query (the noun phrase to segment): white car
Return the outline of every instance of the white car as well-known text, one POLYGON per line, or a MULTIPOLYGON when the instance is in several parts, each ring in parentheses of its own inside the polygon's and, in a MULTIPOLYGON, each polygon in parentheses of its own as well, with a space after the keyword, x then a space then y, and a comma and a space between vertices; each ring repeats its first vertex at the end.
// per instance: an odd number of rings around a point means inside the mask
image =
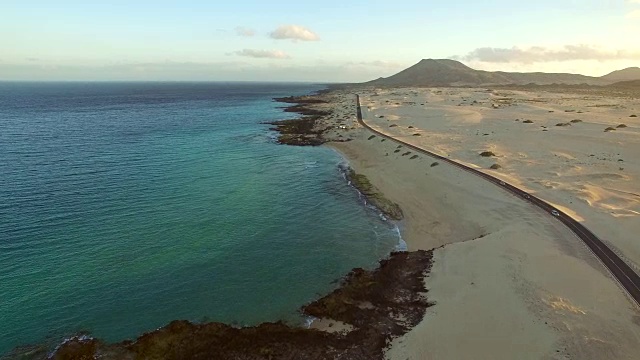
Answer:
POLYGON ((559 212, 558 211, 554 209, 554 210, 551 211, 551 214, 554 216, 559 216, 559 212))

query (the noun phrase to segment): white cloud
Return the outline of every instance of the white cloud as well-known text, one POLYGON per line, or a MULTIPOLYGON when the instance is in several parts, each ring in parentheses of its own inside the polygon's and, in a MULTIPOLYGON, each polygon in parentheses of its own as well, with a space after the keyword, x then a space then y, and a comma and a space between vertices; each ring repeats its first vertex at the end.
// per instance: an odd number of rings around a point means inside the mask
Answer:
POLYGON ((259 58, 282 59, 289 59, 290 57, 289 55, 281 51, 277 50, 264 50, 246 49, 242 49, 244 50, 237 51, 232 54, 246 57, 259 58))
POLYGON ((251 29, 252 28, 242 27, 240 26, 235 28, 235 31, 238 36, 251 37, 252 37, 256 34, 255 30, 251 29))
POLYGON ((320 39, 318 35, 312 31, 304 27, 297 25, 285 25, 279 27, 275 30, 269 34, 271 38, 275 39, 280 40, 288 39, 296 41, 298 40, 303 41, 317 41, 320 39))
POLYGON ((614 60, 640 60, 640 52, 636 51, 620 50, 606 50, 596 47, 588 45, 567 45, 559 49, 553 49, 542 47, 518 48, 519 47, 505 48, 494 48, 488 47, 478 48, 462 56, 454 56, 455 60, 478 61, 492 63, 520 63, 527 64, 545 62, 557 62, 577 60, 597 60, 601 61, 614 60))

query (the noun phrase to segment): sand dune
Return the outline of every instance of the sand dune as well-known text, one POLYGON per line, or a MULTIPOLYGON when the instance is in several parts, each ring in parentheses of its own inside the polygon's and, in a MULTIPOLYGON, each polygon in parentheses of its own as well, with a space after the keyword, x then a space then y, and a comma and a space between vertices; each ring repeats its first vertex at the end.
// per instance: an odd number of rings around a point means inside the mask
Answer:
POLYGON ((407 89, 402 92, 394 90, 397 95, 387 95, 380 89, 378 98, 365 97, 367 106, 376 106, 376 112, 384 116, 398 112, 402 114, 397 127, 388 128, 383 118, 372 118, 371 122, 392 134, 429 149, 436 149, 455 159, 473 164, 507 180, 517 182, 546 200, 572 210, 585 221, 585 225, 619 249, 637 266, 640 262, 640 245, 635 236, 640 230, 640 198, 632 194, 640 193, 640 163, 636 157, 640 152, 640 119, 630 116, 640 112, 640 100, 554 93, 541 94, 518 91, 489 91, 478 89, 407 89), (407 106, 400 109, 384 109, 385 100, 393 101, 398 97, 407 97, 417 103, 426 102, 426 106, 407 106), (482 151, 493 151, 497 156, 483 158, 477 154, 482 151), (509 105, 500 104, 495 109, 496 99, 510 99, 509 105), (411 138, 408 130, 424 132, 423 136, 411 138), (479 121, 468 121, 470 112, 478 114, 479 121), (502 166, 499 170, 488 170, 493 163, 502 166), (608 126, 617 129, 609 132, 604 131, 608 126))

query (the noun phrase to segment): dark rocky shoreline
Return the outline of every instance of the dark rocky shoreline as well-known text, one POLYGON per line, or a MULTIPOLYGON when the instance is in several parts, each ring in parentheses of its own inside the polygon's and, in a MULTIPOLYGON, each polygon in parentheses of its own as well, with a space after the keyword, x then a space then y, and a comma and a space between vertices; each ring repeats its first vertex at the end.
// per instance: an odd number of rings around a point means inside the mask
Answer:
POLYGON ((269 122, 266 124, 275 125, 272 129, 279 132, 278 143, 287 145, 306 146, 317 146, 326 142, 322 135, 326 129, 322 127, 318 120, 326 116, 331 115, 330 111, 311 108, 309 105, 325 104, 329 102, 323 99, 318 95, 306 95, 306 96, 274 98, 274 101, 291 104, 293 105, 283 108, 283 111, 297 113, 304 116, 301 118, 269 122))
POLYGON ((187 321, 174 321, 162 328, 142 335, 133 341, 125 341, 115 344, 108 344, 98 339, 78 338, 67 341, 57 349, 51 358, 56 359, 241 359, 345 359, 354 360, 384 359, 384 351, 392 339, 406 333, 421 321, 428 307, 434 305, 427 301, 424 279, 432 267, 432 251, 393 252, 388 259, 381 260, 378 268, 370 271, 359 268, 352 270, 342 281, 339 287, 330 294, 303 307, 301 311, 305 314, 320 318, 338 320, 354 327, 350 332, 328 332, 317 330, 291 327, 282 323, 265 323, 252 327, 237 328, 221 323, 194 324, 187 321))

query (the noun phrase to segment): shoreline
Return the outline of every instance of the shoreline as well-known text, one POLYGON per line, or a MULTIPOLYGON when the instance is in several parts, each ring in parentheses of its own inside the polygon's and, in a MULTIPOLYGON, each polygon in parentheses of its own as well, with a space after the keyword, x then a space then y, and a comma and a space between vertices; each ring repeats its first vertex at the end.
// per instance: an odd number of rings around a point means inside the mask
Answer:
POLYGON ((364 207, 369 207, 376 212, 383 221, 393 224, 393 230, 397 233, 398 239, 398 243, 395 247, 395 251, 402 252, 407 251, 407 244, 402 235, 402 229, 404 225, 403 219, 396 220, 388 218, 382 210, 374 205, 367 203, 366 195, 355 185, 351 183, 347 175, 347 170, 351 169, 351 166, 347 157, 337 148, 329 143, 322 144, 337 153, 343 160, 338 166, 341 173, 345 181, 347 181, 348 185, 354 188, 363 202, 364 207))
MULTIPOLYGON (((310 110, 298 105, 293 112, 302 111, 312 115, 278 124, 287 140, 279 143, 306 146, 325 145, 340 154, 357 174, 362 174, 376 191, 402 209, 404 220, 395 223, 401 241, 406 241, 407 253, 392 253, 391 258, 398 259, 399 254, 429 253, 432 257, 421 275, 422 293, 429 293, 429 304, 404 332, 390 335, 385 347, 375 349, 375 358, 394 360, 425 357, 467 359, 481 358, 512 359, 514 353, 525 354, 523 358, 563 359, 576 357, 582 359, 621 358, 634 359, 640 334, 637 325, 638 314, 598 262, 569 232, 542 213, 481 179, 474 179, 460 170, 372 135, 355 122, 355 97, 347 91, 336 90, 303 97, 308 100, 315 96, 323 96, 323 101, 309 101, 305 106, 314 107, 310 110), (296 126, 295 120, 308 121, 304 127, 296 126)), ((314 311, 310 331, 339 339, 353 333, 355 319, 340 315, 330 318, 314 311)), ((382 114, 376 107, 374 125, 386 131, 388 124, 400 124, 408 104, 390 103, 382 114)), ((165 337, 167 330, 201 330, 200 325, 175 322, 146 335, 165 337)), ((431 136, 424 129, 405 125, 400 135, 406 139, 419 140, 431 136), (424 137, 413 137, 418 132, 424 137)), ((245 329, 278 333, 280 348, 292 345, 284 339, 290 334, 277 327, 267 330, 271 323, 245 329)), ((313 303, 326 310, 332 295, 343 292, 340 288, 313 303)), ((397 89, 386 98, 401 97, 404 90, 397 89)), ((96 340, 98 350, 105 351, 111 347, 96 340)), ((67 346, 87 345, 95 340, 72 343, 67 346)), ((367 310, 369 302, 365 300, 360 310, 367 310)), ((368 96, 377 96, 377 92, 369 91, 368 96)), ((446 154, 447 148, 435 148, 446 154)), ((274 343, 263 345, 271 350, 274 343)))
MULTIPOLYGON (((398 235, 398 242, 388 256, 380 260, 378 268, 370 271, 356 268, 342 278, 340 286, 329 294, 302 307, 300 311, 308 320, 306 327, 291 326, 280 323, 265 323, 239 329, 217 322, 200 324, 177 320, 153 331, 140 335, 135 341, 127 340, 112 345, 97 338, 84 335, 72 336, 62 341, 47 357, 55 359, 89 355, 107 358, 116 358, 132 352, 141 355, 136 346, 149 338, 151 346, 145 350, 155 354, 162 346, 163 338, 195 337, 197 342, 211 346, 211 342, 194 335, 212 331, 222 337, 230 331, 241 331, 233 337, 243 336, 246 331, 248 337, 260 342, 260 336, 272 337, 279 332, 283 336, 277 341, 262 341, 258 354, 264 355, 265 348, 270 348, 269 355, 287 356, 288 350, 276 349, 285 343, 291 347, 308 349, 307 342, 316 342, 318 348, 322 349, 356 345, 353 359, 383 359, 385 347, 380 346, 407 332, 421 320, 427 307, 431 306, 424 294, 426 290, 422 278, 427 275, 431 266, 432 251, 406 252, 406 243, 402 237, 399 222, 402 218, 402 212, 397 205, 384 198, 378 190, 370 184, 365 176, 355 173, 350 166, 344 167, 339 166, 342 175, 349 185, 355 189, 364 206, 376 212, 381 220, 393 226, 389 229, 398 235), (393 287, 404 292, 408 283, 413 283, 411 305, 394 304, 400 299, 386 294, 393 287), (405 281, 383 284, 387 279, 388 274, 375 281, 376 273, 394 271, 395 267, 399 273, 392 276, 407 276, 405 281), (366 281, 372 285, 380 281, 379 290, 371 294, 359 285, 357 281, 366 281), (382 325, 378 335, 386 341, 375 340, 367 329, 382 325), (412 311, 397 319, 387 312, 396 306, 396 312, 412 311), (378 309, 376 297, 386 298, 387 304, 378 309), (294 343, 299 336, 308 337, 304 346, 294 343), (361 298, 360 302, 368 305, 354 305, 350 297, 361 298), (368 312, 366 316, 356 314, 364 310, 368 312), (319 334, 322 341, 312 340, 319 334), (335 304, 340 304, 340 310, 336 310, 335 304), (423 258, 416 263, 413 258, 423 258), (347 299, 339 300, 347 293, 347 299)), ((300 113, 304 118, 271 122, 281 134, 278 140, 279 144, 313 146, 326 143, 317 136, 323 133, 313 129, 317 121, 331 112, 306 108, 299 104, 287 107, 283 111, 300 113), (309 137, 304 131, 311 131, 309 137), (283 134, 288 139, 282 141, 283 134), (303 134, 297 134, 301 128, 303 134)), ((256 355, 252 349, 242 349, 238 354, 252 357, 256 355)), ((336 148, 330 147, 348 164, 348 158, 336 148)), ((319 353, 308 357, 322 359, 327 358, 319 353)), ((313 104, 323 104, 325 101, 309 101, 313 104)), ((198 344, 189 344, 200 350, 198 344)))
MULTIPOLYGON (((424 320, 407 334, 393 341, 386 354, 388 360, 425 357, 466 359, 483 358, 512 359, 514 353, 528 354, 522 358, 574 358, 595 359, 610 358, 633 359, 638 350, 639 330, 637 326, 638 311, 602 265, 573 233, 546 213, 478 177, 472 176, 458 168, 375 136, 355 123, 355 96, 347 91, 338 90, 324 94, 332 105, 332 114, 321 120, 326 146, 335 149, 347 158, 351 167, 365 176, 381 193, 401 207, 405 215, 402 237, 406 239, 408 250, 434 249, 434 267, 425 284, 437 305, 426 313, 424 320), (488 326, 494 330, 490 333, 485 331, 488 326)), ((459 154, 470 146, 455 136, 465 131, 449 132, 448 121, 460 121, 465 127, 477 124, 482 118, 466 116, 457 103, 448 104, 458 91, 469 101, 467 93, 477 92, 483 96, 491 95, 481 89, 399 89, 382 90, 364 89, 371 117, 369 124, 386 133, 390 132, 410 143, 424 141, 425 146, 439 154, 451 154, 454 143, 459 152, 451 158, 479 168, 489 167, 497 161, 504 167, 503 157, 489 158, 479 166, 459 154), (444 125, 436 137, 427 126, 438 118, 444 125), (435 99, 422 99, 420 94, 432 92, 435 99), (438 100, 445 105, 430 105, 438 100)), ((480 100, 466 103, 476 111, 503 111, 514 104, 497 104, 480 100)), ((499 147, 477 148, 471 143, 471 154, 489 150, 497 153, 507 151, 499 147)), ((512 175, 504 181, 514 181, 512 175)), ((328 105, 315 105, 327 109, 328 105)), ((543 114, 553 114, 545 109, 543 114)), ((551 118, 558 115, 542 115, 551 118)), ((505 170, 490 170, 501 173, 505 170)))

